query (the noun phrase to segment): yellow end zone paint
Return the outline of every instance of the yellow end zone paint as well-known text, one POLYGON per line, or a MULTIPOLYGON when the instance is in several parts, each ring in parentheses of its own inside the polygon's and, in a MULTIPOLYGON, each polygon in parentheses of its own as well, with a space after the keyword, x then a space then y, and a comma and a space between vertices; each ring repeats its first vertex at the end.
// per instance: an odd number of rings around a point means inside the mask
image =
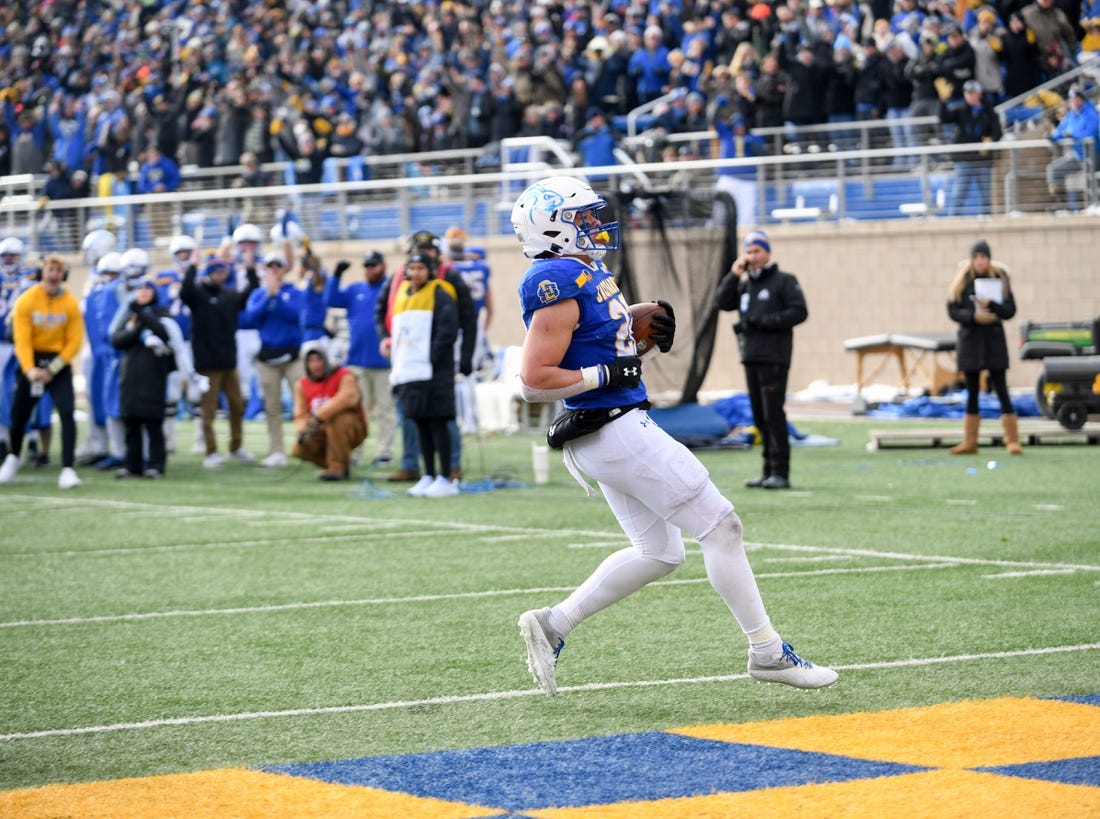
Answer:
MULTIPOLYGON (((954 703, 895 711, 801 718, 735 725, 711 725, 674 729, 670 733, 723 742, 742 743, 937 768, 923 773, 676 799, 594 805, 582 808, 527 810, 524 815, 553 819, 666 819, 670 817, 726 817, 736 815, 825 815, 838 817, 900 814, 988 816, 1048 816, 1052 805, 1072 805, 1074 815, 1100 816, 1100 788, 1064 784, 961 769, 1100 756, 1100 710, 1096 706, 1022 698, 1006 698, 990 701, 954 703)), ((372 788, 329 784, 319 781, 246 770, 230 769, 0 792, 0 816, 136 819, 153 815, 161 819, 221 819, 225 817, 361 817, 437 819, 470 819, 503 814, 501 808, 424 798, 372 788)))
POLYGON ((500 811, 424 798, 370 788, 335 785, 312 780, 239 769, 226 769, 205 772, 48 787, 0 792, 0 816, 40 819, 63 817, 90 819, 144 819, 153 815, 161 819, 243 819, 361 817, 376 819, 452 819, 498 815, 500 811))
POLYGON ((799 718, 759 723, 702 726, 672 730, 686 736, 729 742, 738 742, 940 768, 968 768, 1100 756, 1100 707, 1065 702, 1020 698, 1006 698, 988 701, 964 702, 893 711, 799 718))
POLYGON ((886 816, 930 817, 965 816, 971 819, 1014 817, 1048 817, 1058 811, 1052 806, 1063 805, 1075 816, 1093 816, 1100 812, 1100 789, 1019 779, 964 771, 937 771, 886 778, 722 794, 691 798, 592 806, 584 808, 528 811, 523 815, 545 819, 719 819, 734 817, 829 817, 835 819, 886 816))

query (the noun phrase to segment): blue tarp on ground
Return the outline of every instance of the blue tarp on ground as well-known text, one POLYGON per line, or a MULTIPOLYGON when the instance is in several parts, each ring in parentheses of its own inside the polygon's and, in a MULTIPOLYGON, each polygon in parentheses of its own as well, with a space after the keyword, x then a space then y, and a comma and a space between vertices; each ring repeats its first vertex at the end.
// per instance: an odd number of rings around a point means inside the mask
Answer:
MULTIPOLYGON (((882 404, 867 413, 867 417, 884 418, 961 418, 965 414, 966 392, 961 391, 934 399, 926 396, 912 398, 897 404, 882 404)), ((1017 415, 1024 417, 1032 417, 1041 415, 1033 395, 1013 397, 1012 402, 1017 415)), ((979 412, 982 418, 1000 418, 1000 404, 993 393, 984 393, 979 396, 979 412)))

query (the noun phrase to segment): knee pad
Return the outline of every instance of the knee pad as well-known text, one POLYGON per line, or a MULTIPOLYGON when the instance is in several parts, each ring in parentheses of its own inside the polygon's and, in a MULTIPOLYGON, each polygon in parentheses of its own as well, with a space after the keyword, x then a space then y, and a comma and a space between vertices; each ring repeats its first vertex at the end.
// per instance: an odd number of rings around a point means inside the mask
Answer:
POLYGON ((713 530, 699 541, 703 549, 714 548, 736 552, 744 552, 743 529, 742 521, 735 512, 730 512, 713 530))

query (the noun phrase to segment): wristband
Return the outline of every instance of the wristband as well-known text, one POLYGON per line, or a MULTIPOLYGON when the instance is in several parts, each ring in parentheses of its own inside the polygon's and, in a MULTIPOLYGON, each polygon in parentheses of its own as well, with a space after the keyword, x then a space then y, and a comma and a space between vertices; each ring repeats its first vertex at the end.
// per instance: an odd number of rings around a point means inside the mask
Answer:
POLYGON ((59 372, 67 366, 67 364, 59 354, 51 360, 46 369, 49 371, 52 376, 56 376, 59 372))
POLYGON ((603 386, 606 379, 606 368, 602 364, 593 366, 581 368, 580 372, 582 376, 585 391, 597 389, 603 386))

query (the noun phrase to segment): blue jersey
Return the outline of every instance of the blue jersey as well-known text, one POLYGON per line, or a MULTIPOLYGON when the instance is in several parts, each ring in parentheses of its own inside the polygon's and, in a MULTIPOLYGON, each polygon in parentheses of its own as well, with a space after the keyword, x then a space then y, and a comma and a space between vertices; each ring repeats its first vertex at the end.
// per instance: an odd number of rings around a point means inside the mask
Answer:
MULTIPOLYGON (((591 266, 578 259, 569 257, 534 260, 520 283, 519 292, 525 326, 529 327, 535 310, 569 299, 576 300, 580 313, 578 322, 560 366, 565 369, 577 369, 609 362, 618 357, 638 354, 633 337, 629 306, 609 271, 598 261, 591 266)), ((603 388, 587 391, 563 401, 567 409, 616 407, 639 403, 647 398, 644 382, 633 388, 603 388)))
POLYGON ((10 275, 6 274, 0 276, 0 333, 2 340, 10 342, 11 337, 8 319, 15 301, 25 288, 22 271, 10 275))
POLYGON ((339 279, 332 277, 326 282, 325 301, 327 306, 346 309, 349 334, 349 346, 345 364, 378 369, 390 369, 390 360, 381 354, 379 347, 380 342, 375 324, 375 310, 379 298, 384 298, 388 292, 389 279, 385 278, 374 284, 364 281, 358 281, 341 288, 339 279))
POLYGON ((489 286, 490 270, 484 259, 473 258, 452 262, 454 269, 461 276, 469 291, 475 306, 475 310, 478 314, 484 309, 489 286))

